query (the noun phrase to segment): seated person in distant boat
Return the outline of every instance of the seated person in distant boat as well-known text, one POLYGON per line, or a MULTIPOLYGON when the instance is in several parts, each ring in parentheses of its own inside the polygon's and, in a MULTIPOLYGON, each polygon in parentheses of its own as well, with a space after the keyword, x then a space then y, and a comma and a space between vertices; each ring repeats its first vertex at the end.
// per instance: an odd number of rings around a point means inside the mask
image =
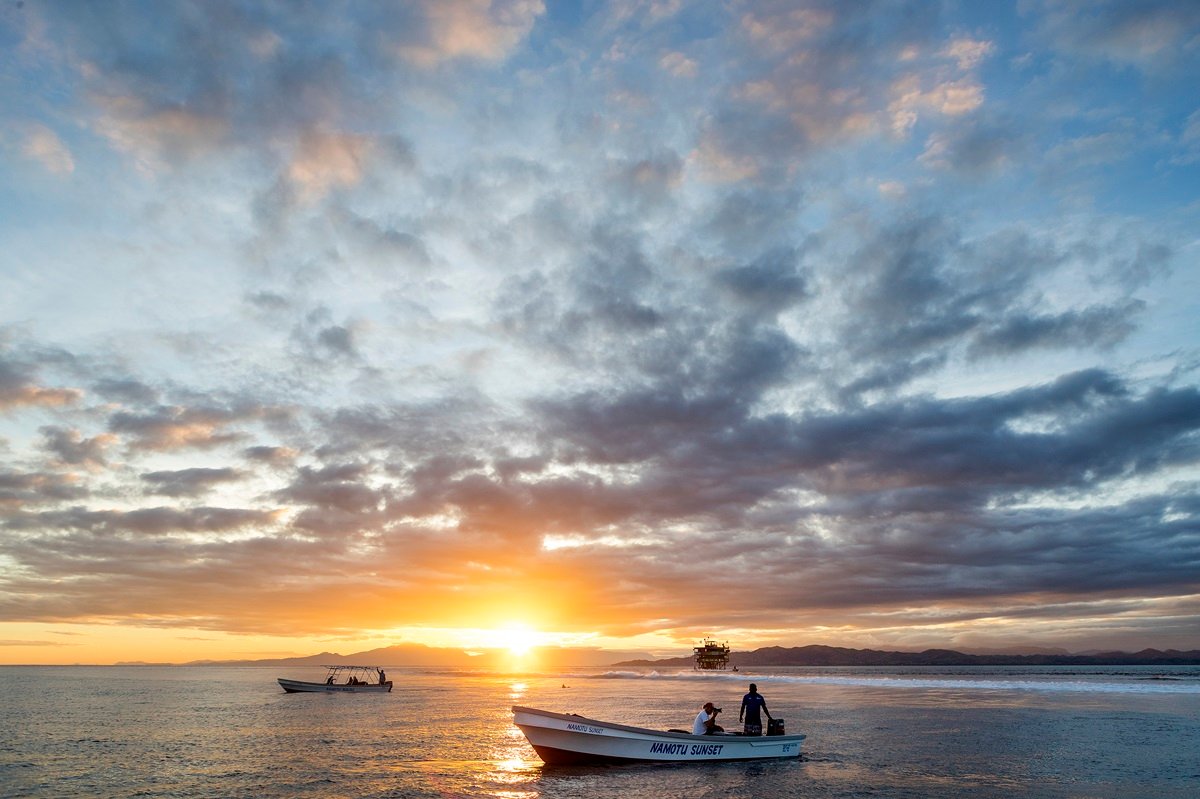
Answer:
POLYGON ((703 706, 702 711, 697 715, 693 725, 693 734, 700 735, 708 735, 724 731, 723 728, 716 724, 716 717, 722 710, 714 706, 712 702, 706 702, 703 706))
POLYGON ((334 676, 335 675, 331 674, 327 677, 326 684, 331 685, 334 683, 334 676))

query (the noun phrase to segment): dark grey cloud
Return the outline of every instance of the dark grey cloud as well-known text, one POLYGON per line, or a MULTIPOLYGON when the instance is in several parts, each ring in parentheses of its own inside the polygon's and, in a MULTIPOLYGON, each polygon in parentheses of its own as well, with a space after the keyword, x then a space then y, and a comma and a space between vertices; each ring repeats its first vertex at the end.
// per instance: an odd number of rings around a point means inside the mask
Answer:
MULTIPOLYGON (((351 449, 368 446, 408 456, 388 467, 364 460, 298 468, 273 500, 301 510, 286 529, 333 544, 320 571, 359 568, 348 553, 369 541, 382 548, 371 568, 457 579, 465 559, 483 560, 514 579, 547 566, 565 575, 621 573, 620 584, 604 586, 606 611, 573 608, 577 621, 628 630, 652 603, 672 624, 740 623, 754 614, 826 611, 1039 594, 1057 596, 1184 591, 1196 577, 1180 553, 1200 546, 1185 509, 1200 502, 1194 485, 1101 508, 1071 510, 1027 502, 1041 493, 1069 499, 1120 478, 1193 463, 1200 455, 1200 397, 1194 389, 1138 389, 1113 374, 1094 370, 995 396, 952 400, 916 397, 857 408, 762 416, 721 390, 708 402, 644 393, 578 395, 540 406, 535 439, 545 454, 520 458, 444 435, 408 447, 407 430, 425 427, 412 409, 364 409, 329 428, 354 435, 351 449), (700 608, 688 592, 697 562, 723 564, 700 608), (584 546, 545 552, 540 545, 543 535, 579 536, 584 546), (457 520, 453 527, 409 528, 397 520, 448 516, 457 520), (761 597, 743 597, 747 573, 777 588, 761 597), (623 468, 620 482, 600 477, 607 464, 623 468), (626 547, 598 543, 606 535, 628 540, 626 547)), ((141 602, 198 612, 203 587, 187 602, 170 596, 165 575, 219 581, 223 590, 251 601, 297 573, 260 559, 257 569, 228 566, 238 558, 311 557, 300 543, 264 538, 254 548, 244 542, 138 544, 127 536, 165 536, 198 531, 282 531, 274 510, 160 507, 118 512, 79 508, 7 515, 7 553, 47 580, 95 558, 95 574, 115 573, 118 558, 133 558, 138 567, 113 580, 137 586, 141 602)), ((91 596, 85 585, 57 592, 41 587, 43 618, 67 615, 91 596)), ((272 629, 269 618, 246 618, 249 628, 272 629)), ((115 613, 127 605, 107 599, 100 604, 115 613)))
POLYGON ((245 476, 242 472, 229 467, 217 468, 206 468, 199 467, 179 470, 165 470, 143 473, 140 478, 147 484, 147 493, 176 497, 195 497, 205 494, 217 485, 239 481, 245 476))
POLYGON ((379 509, 385 495, 367 486, 364 481, 372 472, 367 464, 355 463, 328 466, 318 469, 303 467, 298 470, 293 482, 276 494, 281 501, 338 510, 348 514, 368 514, 379 509))
POLYGON ((974 178, 981 178, 1022 162, 1030 146, 1029 135, 1021 125, 1005 120, 971 118, 959 124, 949 126, 930 137, 919 162, 935 169, 946 169, 974 178))
POLYGON ((1010 355, 1040 349, 1107 349, 1127 339, 1137 328, 1136 322, 1145 303, 1127 296, 1113 302, 1052 311, 1044 308, 1043 283, 1078 257, 1093 260, 1089 266, 1098 277, 1118 271, 1137 281, 1141 266, 1096 254, 1086 242, 1062 246, 1010 230, 978 240, 968 241, 942 217, 906 219, 879 230, 849 261, 842 338, 851 348, 853 362, 845 364, 850 374, 860 373, 841 387, 848 397, 871 389, 893 389, 942 365, 962 350, 972 357, 1010 355))
POLYGON ((626 160, 614 166, 611 181, 615 196, 629 197, 638 207, 653 206, 669 201, 673 196, 683 177, 684 163, 679 154, 673 151, 663 151, 643 158, 626 160))
POLYGON ((0 411, 20 406, 58 406, 78 401, 81 395, 79 391, 73 388, 50 387, 40 383, 35 366, 0 349, 0 411))
POLYGON ((720 288, 730 293, 736 300, 749 306, 752 310, 767 314, 776 313, 805 299, 809 294, 806 278, 798 267, 798 253, 794 247, 783 247, 765 253, 750 264, 723 269, 716 276, 716 281, 720 288))
POLYGON ((224 532, 251 527, 265 527, 274 523, 275 512, 251 509, 212 507, 171 508, 162 506, 139 508, 130 511, 92 510, 82 506, 76 506, 67 509, 14 515, 5 520, 5 526, 10 530, 47 531, 75 530, 95 534, 127 534, 157 536, 171 533, 224 532))
POLYGON ((284 296, 277 293, 263 290, 250 293, 244 299, 256 308, 264 312, 282 312, 288 310, 291 306, 291 302, 284 296))
MULTIPOLYGON (((949 401, 926 398, 793 419, 740 417, 729 409, 704 415, 682 404, 615 415, 622 404, 603 411, 592 395, 546 412, 564 415, 556 436, 577 442, 588 461, 617 460, 642 464, 641 479, 620 488, 598 484, 582 490, 592 511, 605 506, 617 511, 601 518, 623 530, 690 530, 685 554, 677 554, 677 535, 659 545, 622 548, 586 547, 580 556, 620 564, 631 594, 674 585, 684 594, 695 562, 720 562, 735 576, 743 562, 770 583, 796 585, 795 608, 912 602, 987 596, 1002 584, 1015 593, 1080 593, 1194 585, 1195 571, 1179 562, 1154 566, 1182 548, 1200 548, 1200 536, 1182 516, 1169 533, 1160 523, 1172 495, 1073 511, 1027 506, 1023 499, 1043 494, 1069 499, 1120 478, 1193 462, 1200 454, 1200 396, 1194 389, 1135 391, 1111 374, 1094 371, 1071 375, 1053 383, 994 397, 949 401), (1036 429, 1021 432, 1024 420, 1037 421, 1036 429), (1074 572, 1080 559, 1094 566, 1074 572), (809 500, 796 505, 795 491, 809 500)), ((740 577, 718 578, 712 589, 732 598, 744 587, 740 577)), ((1195 485, 1179 488, 1177 496, 1195 498, 1195 485)))
POLYGON ((739 254, 759 251, 765 242, 779 242, 778 247, 795 247, 794 239, 797 234, 796 219, 803 207, 803 192, 797 187, 791 186, 768 190, 738 186, 718 195, 698 235, 739 254))
POLYGON ((135 378, 104 378, 97 381, 92 387, 92 391, 104 398, 125 403, 137 405, 151 405, 157 403, 159 399, 159 392, 154 388, 136 379, 135 378))
POLYGON ((114 436, 101 434, 86 439, 79 430, 69 429, 50 425, 39 428, 43 438, 42 448, 51 454, 63 465, 106 466, 106 450, 116 441, 114 436))
POLYGON ((332 320, 330 310, 320 306, 308 313, 304 318, 292 331, 291 340, 301 356, 315 363, 328 363, 345 362, 357 360, 359 356, 356 343, 356 333, 353 323, 337 324, 332 320))
POLYGON ((237 443, 245 438, 246 434, 235 427, 238 425, 271 417, 271 409, 253 405, 239 406, 196 405, 192 406, 158 406, 143 412, 119 411, 109 416, 108 430, 123 437, 131 448, 149 451, 170 451, 182 449, 208 449, 237 443))
POLYGON ((257 445, 243 449, 243 455, 253 461, 276 465, 291 463, 298 455, 297 451, 288 447, 264 445, 257 445))
POLYGON ((1154 72, 1179 68, 1189 62, 1194 49, 1194 35, 1200 28, 1200 10, 1191 4, 1157 0, 1147 2, 1129 3, 1112 0, 1089 2, 1082 0, 1045 0, 1030 7, 1042 11, 1038 24, 1047 45, 1075 57, 1108 61, 1120 65, 1131 65, 1154 72))
POLYGON ((73 480, 70 476, 51 472, 27 472, 0 468, 0 509, 5 510, 13 508, 19 513, 23 507, 51 504, 56 502, 80 500, 88 495, 88 490, 73 480))
POLYGON ((971 352, 978 355, 990 355, 1024 351, 1038 347, 1053 348, 1075 347, 1080 348, 1102 348, 1111 347, 1123 340, 1135 330, 1134 318, 1144 310, 1145 304, 1139 301, 1128 301, 1121 307, 1095 307, 1054 315, 1046 314, 1021 317, 1015 315, 980 333, 971 344, 971 352))

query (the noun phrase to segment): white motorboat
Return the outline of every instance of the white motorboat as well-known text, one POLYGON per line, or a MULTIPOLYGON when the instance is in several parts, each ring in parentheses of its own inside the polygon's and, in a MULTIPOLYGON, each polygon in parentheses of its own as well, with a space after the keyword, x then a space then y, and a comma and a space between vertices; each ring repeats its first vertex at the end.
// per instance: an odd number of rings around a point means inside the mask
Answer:
POLYGON ((391 692, 393 684, 390 680, 386 680, 386 674, 382 668, 374 666, 331 665, 324 667, 329 670, 324 682, 309 682, 277 677, 278 684, 288 693, 313 692, 327 693, 332 692, 381 693, 391 692))
POLYGON ((799 756, 805 735, 783 735, 749 736, 730 734, 697 735, 679 731, 660 731, 514 705, 514 721, 544 762, 551 765, 605 764, 641 762, 699 762, 794 758, 799 756))

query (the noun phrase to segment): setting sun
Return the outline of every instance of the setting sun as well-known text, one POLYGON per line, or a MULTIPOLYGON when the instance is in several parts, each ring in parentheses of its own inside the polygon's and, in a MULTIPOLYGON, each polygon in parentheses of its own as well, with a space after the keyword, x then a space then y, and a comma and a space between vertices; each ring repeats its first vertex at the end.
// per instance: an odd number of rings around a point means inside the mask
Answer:
POLYGON ((500 648, 506 648, 514 657, 522 657, 528 655, 533 648, 543 643, 544 635, 524 624, 515 622, 506 625, 496 631, 497 643, 500 648))

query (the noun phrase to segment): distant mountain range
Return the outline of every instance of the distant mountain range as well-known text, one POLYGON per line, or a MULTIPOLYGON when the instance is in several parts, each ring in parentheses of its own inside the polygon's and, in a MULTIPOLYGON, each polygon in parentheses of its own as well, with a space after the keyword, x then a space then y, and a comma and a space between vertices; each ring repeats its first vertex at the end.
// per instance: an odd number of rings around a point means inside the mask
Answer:
MULTIPOLYGON (((1187 651, 1146 649, 1135 653, 1105 652, 1074 654, 1043 652, 1032 654, 968 654, 951 650, 931 649, 920 652, 903 652, 810 645, 801 647, 766 647, 747 652, 735 652, 730 655, 729 664, 741 668, 757 668, 779 666, 935 666, 1014 665, 1076 666, 1091 665, 1200 665, 1200 650, 1187 651)), ((693 661, 691 656, 662 659, 635 659, 612 664, 618 666, 649 667, 690 667, 693 661)))
MULTIPOLYGON (((485 650, 474 654, 457 649, 429 647, 417 644, 403 644, 347 654, 327 652, 306 656, 263 659, 217 660, 196 660, 181 665, 248 666, 269 666, 292 667, 346 664, 507 671, 522 663, 506 650, 485 650)), ((622 658, 647 658, 649 653, 633 651, 618 651, 583 648, 538 647, 528 662, 539 670, 549 670, 570 668, 605 667, 622 658)), ((171 665, 137 662, 123 662, 115 665, 171 665)))
MULTIPOLYGON (((787 648, 776 646, 730 654, 730 665, 743 669, 785 666, 959 666, 986 665, 1081 666, 1092 665, 1200 665, 1200 650, 1189 651, 1146 649, 1135 653, 1111 652, 1068 653, 1064 651, 1047 650, 1021 654, 998 652, 971 654, 951 650, 929 649, 918 653, 811 645, 787 648)), ((504 650, 489 650, 477 653, 413 644, 404 644, 348 654, 325 652, 309 656, 250 660, 198 660, 183 665, 254 666, 292 667, 349 664, 508 671, 522 664, 504 650)), ((641 652, 604 650, 592 648, 545 648, 537 648, 528 665, 539 671, 573 668, 628 667, 692 667, 692 656, 654 659, 641 652)), ((147 665, 151 664, 124 662, 116 665, 147 665)))

